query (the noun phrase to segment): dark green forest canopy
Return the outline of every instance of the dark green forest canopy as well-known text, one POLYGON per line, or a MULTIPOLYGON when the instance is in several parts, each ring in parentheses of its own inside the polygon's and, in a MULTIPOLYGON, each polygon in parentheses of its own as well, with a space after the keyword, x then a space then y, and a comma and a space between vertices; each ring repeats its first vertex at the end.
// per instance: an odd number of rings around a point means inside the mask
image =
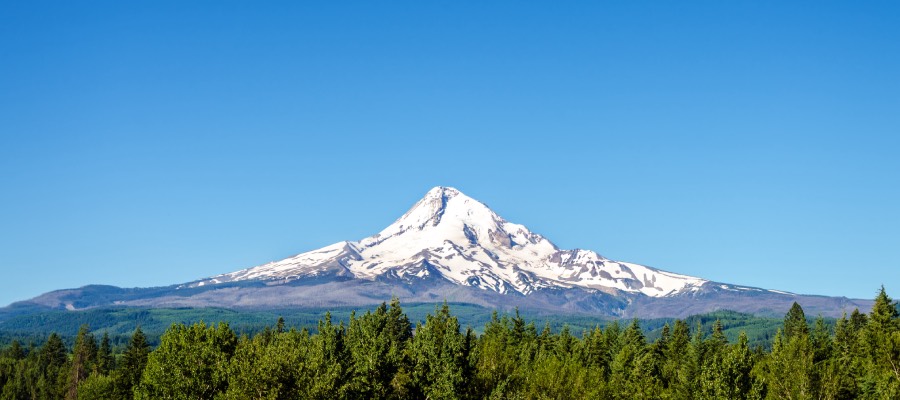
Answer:
MULTIPOLYGON (((94 331, 108 333, 114 346, 122 347, 127 343, 135 327, 140 326, 153 346, 158 345, 160 336, 174 323, 191 324, 198 321, 227 321, 235 333, 250 335, 260 332, 280 317, 285 319, 286 326, 315 332, 319 321, 326 312, 330 312, 334 320, 347 322, 355 308, 265 310, 261 311, 208 308, 147 309, 143 308, 99 308, 82 311, 51 311, 18 316, 0 323, 0 348, 16 340, 22 343, 41 343, 51 333, 58 333, 68 345, 72 344, 81 325, 88 324, 94 331)), ((741 331, 746 333, 752 346, 769 346, 777 330, 782 324, 782 318, 763 317, 729 311, 719 311, 690 317, 685 320, 693 327, 699 322, 708 331, 717 319, 722 322, 726 336, 732 341, 736 340, 741 331)), ((615 320, 577 315, 547 315, 522 312, 523 318, 541 327, 549 323, 553 332, 559 332, 565 325, 576 335, 596 327, 604 327, 615 320)), ((463 327, 471 327, 478 333, 482 332, 486 323, 490 320, 494 310, 474 305, 449 303, 451 309, 463 327)), ((426 315, 434 311, 435 303, 403 305, 404 311, 414 323, 424 321, 426 315)), ((640 319, 640 325, 650 339, 656 340, 666 322, 672 324, 675 319, 640 319)), ((829 318, 825 322, 833 327, 836 320, 829 318)))
POLYGON ((519 314, 488 314, 478 332, 460 323, 460 315, 478 314, 472 309, 445 304, 433 306, 420 319, 409 312, 427 305, 414 305, 403 309, 396 299, 364 313, 349 312, 344 319, 328 312, 316 321, 315 329, 293 328, 287 319, 275 317, 268 327, 251 331, 235 329, 236 323, 171 323, 154 347, 142 329, 134 329, 117 345, 110 334, 81 325, 70 342, 54 332, 28 345, 15 339, 0 350, 0 399, 283 399, 368 398, 383 399, 580 398, 617 399, 900 399, 900 319, 895 302, 881 289, 870 313, 856 311, 830 323, 822 318, 809 319, 797 304, 781 319, 773 320, 725 311, 681 320, 577 321, 572 324, 538 323, 519 314), (767 331, 774 327, 775 331, 765 345, 753 345, 745 331, 767 331), (575 328, 578 323, 593 324, 575 328))

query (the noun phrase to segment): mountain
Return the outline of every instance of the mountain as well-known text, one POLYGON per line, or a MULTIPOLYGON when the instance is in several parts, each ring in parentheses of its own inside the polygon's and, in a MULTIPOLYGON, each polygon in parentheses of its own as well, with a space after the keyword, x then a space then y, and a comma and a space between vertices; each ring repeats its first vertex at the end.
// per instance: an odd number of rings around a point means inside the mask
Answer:
POLYGON ((508 222, 482 203, 451 187, 435 187, 395 222, 377 234, 358 241, 346 241, 259 266, 168 287, 124 289, 106 286, 95 286, 51 292, 0 311, 0 317, 50 309, 75 310, 108 306, 269 308, 361 306, 375 304, 397 295, 403 302, 457 302, 504 309, 519 307, 533 312, 583 314, 616 317, 682 317, 721 309, 780 316, 796 300, 810 313, 837 316, 854 308, 867 309, 872 302, 839 297, 809 296, 715 282, 632 263, 610 260, 591 250, 564 250, 522 225, 508 222))
POLYGON ((279 261, 199 281, 191 286, 248 280, 276 280, 284 282, 320 276, 341 276, 371 280, 389 278, 409 283, 429 277, 442 278, 458 285, 470 286, 503 294, 514 293, 526 295, 545 288, 583 288, 615 294, 621 291, 659 297, 699 290, 708 280, 662 271, 637 264, 609 260, 590 250, 562 250, 545 238, 523 226, 506 221, 485 205, 453 188, 437 187, 431 190, 404 215, 379 233, 357 242, 341 242, 279 261))

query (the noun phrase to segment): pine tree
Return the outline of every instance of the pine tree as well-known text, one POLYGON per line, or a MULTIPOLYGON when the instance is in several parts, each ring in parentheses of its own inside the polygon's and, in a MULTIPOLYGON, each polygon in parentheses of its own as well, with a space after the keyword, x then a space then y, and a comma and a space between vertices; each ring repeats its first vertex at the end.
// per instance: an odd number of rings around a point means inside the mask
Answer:
POLYGON ((25 358, 26 354, 19 341, 14 339, 10 344, 10 346, 1 353, 0 352, 0 356, 14 360, 20 360, 25 358))
POLYGON ((353 396, 377 399, 393 398, 395 389, 401 392, 405 390, 402 386, 394 388, 394 378, 396 374, 409 369, 405 349, 410 336, 411 327, 408 320, 403 314, 398 301, 392 301, 391 310, 384 302, 373 312, 369 312, 358 318, 352 315, 347 332, 347 345, 351 358, 353 396))
POLYGON ((64 366, 67 360, 67 351, 65 345, 59 335, 55 333, 51 333, 45 344, 40 351, 40 359, 41 369, 46 369, 54 367, 60 367, 64 366))
POLYGON ((98 350, 95 339, 87 324, 83 324, 80 328, 75 341, 67 386, 66 400, 75 400, 77 397, 77 391, 78 385, 86 379, 96 363, 98 350))
POLYGON ((599 326, 586 332, 582 340, 582 344, 580 353, 580 361, 588 368, 595 369, 599 371, 604 379, 609 375, 610 353, 604 336, 603 331, 599 326))
POLYGON ((434 315, 427 315, 424 324, 418 326, 411 342, 410 349, 411 360, 413 364, 413 380, 417 385, 418 397, 433 399, 453 399, 460 398, 460 394, 465 392, 463 385, 470 378, 465 376, 466 366, 468 362, 468 356, 465 352, 465 338, 461 332, 457 318, 450 313, 446 301, 441 308, 437 310, 434 315))
POLYGON ((277 319, 275 331, 276 333, 280 333, 284 332, 285 326, 285 321, 283 317, 279 316, 278 321, 277 319))
POLYGON ((133 397, 133 390, 139 383, 147 362, 150 351, 150 347, 144 334, 140 327, 137 327, 132 335, 128 344, 122 356, 121 362, 114 375, 116 393, 118 397, 124 399, 133 397))
POLYGON ((809 330, 805 315, 800 305, 796 302, 794 302, 784 319, 784 326, 782 332, 785 338, 789 340, 794 337, 803 336, 808 336, 809 330))
POLYGON ((100 346, 98 350, 96 369, 97 373, 104 375, 108 375, 115 367, 115 359, 113 356, 110 340, 108 332, 104 332, 100 342, 100 346))
POLYGON ((620 337, 618 351, 614 356, 611 363, 610 387, 619 396, 633 396, 641 399, 647 387, 642 385, 640 372, 647 372, 645 355, 647 351, 646 339, 636 319, 624 331, 620 337))
POLYGON ((485 326, 482 334, 474 351, 476 356, 476 378, 474 383, 478 387, 478 391, 488 394, 499 387, 501 391, 509 390, 510 381, 518 365, 518 342, 510 326, 509 316, 504 315, 501 319, 495 310, 485 326))
POLYGON ((30 378, 36 382, 32 392, 32 397, 44 399, 57 399, 64 398, 66 394, 66 383, 68 375, 67 362, 67 350, 59 335, 52 332, 47 341, 40 351, 37 362, 36 369, 30 378))
POLYGON ((861 398, 884 399, 893 399, 900 398, 900 321, 896 305, 888 295, 882 285, 861 335, 862 350, 861 373, 859 380, 861 398))
POLYGON ((673 325, 672 332, 663 350, 663 362, 661 374, 662 378, 662 382, 674 399, 689 399, 693 398, 690 382, 688 380, 688 365, 690 362, 689 353, 691 345, 690 330, 686 322, 680 320, 676 320, 673 325))
POLYGON ((344 398, 348 395, 352 375, 350 354, 346 344, 346 329, 343 323, 336 325, 332 322, 332 315, 328 311, 318 325, 318 334, 312 337, 312 346, 309 358, 309 363, 314 377, 311 386, 307 388, 309 398, 317 399, 344 398))
POLYGON ((755 366, 755 360, 749 346, 748 338, 745 332, 741 332, 737 343, 733 345, 724 359, 723 368, 723 376, 725 384, 722 387, 723 398, 734 399, 755 399, 761 397, 759 391, 759 384, 753 376, 752 371, 755 366))
POLYGON ((700 373, 698 378, 699 394, 698 398, 703 399, 715 399, 722 398, 731 392, 727 386, 733 384, 728 373, 725 369, 725 362, 727 342, 721 321, 717 319, 714 324, 712 334, 702 343, 702 347, 700 363, 700 373))
MULTIPOLYGON (((863 326, 855 326, 847 316, 845 312, 836 323, 833 344, 832 356, 828 362, 827 368, 821 382, 821 397, 825 399, 852 399, 858 397, 858 389, 855 377, 859 375, 859 347, 860 331, 863 326)), ((856 309, 853 314, 857 316, 862 315, 856 309)))
POLYGON ((698 320, 693 332, 687 352, 687 358, 683 365, 683 370, 685 381, 685 388, 690 398, 694 398, 694 393, 698 393, 702 390, 699 385, 702 372, 702 366, 704 363, 706 351, 705 352, 706 345, 703 332, 702 323, 698 320))
POLYGON ((772 351, 767 358, 764 378, 768 389, 767 398, 774 399, 814 399, 815 391, 813 379, 813 353, 804 313, 799 304, 795 303, 785 317, 784 329, 791 333, 786 335, 781 329, 776 335, 772 351))
POLYGON ((829 327, 826 325, 823 317, 819 316, 814 323, 814 327, 810 334, 810 342, 812 354, 812 360, 813 368, 810 375, 812 390, 816 398, 823 398, 825 389, 823 388, 826 380, 831 379, 827 376, 830 375, 833 356, 833 345, 832 336, 829 327))

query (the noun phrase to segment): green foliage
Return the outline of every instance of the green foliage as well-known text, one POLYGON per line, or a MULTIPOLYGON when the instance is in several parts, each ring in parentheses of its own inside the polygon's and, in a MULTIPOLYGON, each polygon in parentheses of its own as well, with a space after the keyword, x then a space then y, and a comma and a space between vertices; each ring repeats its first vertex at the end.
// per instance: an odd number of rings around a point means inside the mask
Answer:
POLYGON ((150 353, 150 347, 141 328, 137 327, 134 331, 127 346, 124 351, 118 366, 113 375, 115 392, 118 398, 131 398, 133 390, 139 383, 150 353))
POLYGON ((116 395, 115 382, 114 378, 108 375, 98 373, 89 376, 77 386, 77 400, 115 400, 123 398, 116 395))
POLYGON ((325 314, 325 318, 319 323, 318 334, 313 337, 309 361, 310 367, 314 374, 314 378, 307 390, 309 398, 316 399, 324 399, 337 397, 346 398, 349 391, 350 370, 349 372, 350 356, 345 342, 346 330, 342 322, 338 325, 333 324, 330 312, 325 314))
POLYGON ((420 397, 432 399, 452 399, 459 398, 464 389, 463 385, 468 381, 467 370, 468 358, 466 338, 461 332, 457 318, 451 315, 449 306, 445 303, 442 307, 436 310, 435 315, 428 315, 424 324, 417 325, 416 331, 410 344, 409 353, 412 366, 413 391, 420 397))
POLYGON ((82 325, 76 338, 69 375, 66 392, 66 400, 73 400, 77 398, 78 390, 78 386, 86 379, 97 363, 98 353, 98 347, 94 337, 87 325, 82 325))
MULTIPOLYGON (((94 331, 109 334, 111 347, 120 350, 127 345, 135 327, 140 325, 151 346, 158 346, 161 335, 174 323, 190 324, 196 321, 226 321, 238 335, 252 336, 261 332, 275 320, 282 318, 284 325, 317 332, 318 322, 328 310, 336 321, 347 321, 355 309, 347 307, 326 310, 314 308, 274 310, 232 310, 217 308, 189 308, 167 309, 121 308, 92 309, 80 311, 50 311, 19 316, 0 322, 0 347, 10 344, 14 340, 24 343, 44 341, 50 333, 55 332, 68 344, 72 345, 81 325, 88 324, 94 331)), ((685 320, 689 326, 695 326, 699 320, 705 330, 710 330, 717 319, 722 324, 724 333, 730 342, 735 342, 742 331, 747 334, 751 349, 759 346, 770 347, 776 331, 782 324, 782 319, 757 316, 729 311, 717 311, 710 313, 689 317, 685 320)), ((558 332, 567 325, 574 336, 578 336, 599 326, 604 327, 614 322, 608 318, 587 316, 544 314, 522 314, 521 318, 549 325, 551 332, 558 332)), ((490 320, 495 310, 469 304, 459 304, 449 303, 461 326, 471 326, 479 335, 490 320)), ((404 304, 404 313, 413 324, 424 321, 425 316, 434 311, 434 303, 404 304)), ((674 319, 648 319, 639 321, 649 341, 656 340, 663 326, 674 324, 674 319)), ((829 325, 833 325, 834 320, 825 320, 829 325)))
MULTIPOLYGON (((717 322, 722 326, 722 331, 728 341, 733 343, 737 341, 741 333, 746 334, 750 348, 762 347, 770 350, 775 334, 778 329, 783 327, 783 319, 779 318, 762 317, 749 314, 723 310, 689 317, 683 321, 690 327, 695 327, 699 324, 704 332, 710 332, 717 322)), ((648 340, 656 340, 660 335, 661 329, 667 324, 674 325, 675 319, 660 319, 658 320, 641 320, 641 325, 647 332, 648 340)))
POLYGON ((586 330, 545 320, 541 332, 516 311, 513 315, 492 313, 485 321, 480 335, 470 328, 462 329, 459 319, 446 303, 425 314, 414 330, 412 320, 396 299, 360 315, 350 311, 345 322, 335 322, 330 312, 319 319, 312 335, 308 329, 286 328, 291 318, 278 318, 276 323, 239 336, 229 324, 171 324, 154 350, 140 327, 119 347, 106 330, 99 343, 86 325, 80 327, 70 350, 61 336, 52 332, 41 345, 23 346, 18 340, 0 348, 0 399, 432 399, 771 399, 900 399, 900 317, 895 304, 882 288, 869 315, 855 311, 834 322, 819 317, 810 325, 798 303, 791 308, 769 343, 756 346, 747 333, 730 336, 729 329, 767 325, 771 320, 755 320, 743 314, 724 312, 682 320, 652 320, 648 331, 641 321, 598 323, 586 330))
POLYGON ((97 355, 95 372, 101 375, 106 375, 114 369, 115 360, 113 356, 110 339, 108 333, 104 331, 100 344, 97 355))
POLYGON ((311 356, 312 343, 307 332, 292 330, 288 332, 280 332, 276 331, 267 331, 250 339, 244 336, 238 344, 237 349, 229 367, 229 383, 225 399, 283 399, 306 398, 307 388, 312 387, 315 374, 309 364, 311 356))
POLYGON ((900 321, 896 305, 882 287, 875 299, 875 303, 864 328, 860 333, 860 350, 863 357, 859 362, 862 375, 857 378, 860 388, 860 398, 869 399, 895 399, 900 398, 900 321))
POLYGON ((400 307, 398 299, 393 298, 389 309, 384 303, 375 310, 358 318, 351 316, 348 328, 346 344, 350 355, 349 365, 352 371, 350 389, 358 398, 383 399, 400 397, 408 391, 404 382, 407 378, 411 369, 410 354, 405 351, 407 342, 412 338, 412 328, 409 320, 400 307), (398 380, 393 378, 399 374, 398 380))
POLYGON ((226 323, 220 323, 216 326, 208 326, 201 322, 192 325, 174 324, 163 336, 159 347, 150 354, 139 385, 135 389, 135 398, 144 399, 210 399, 226 390, 228 382, 228 365, 237 345, 237 337, 226 323))
MULTIPOLYGON (((347 321, 355 308, 345 307, 327 309, 318 308, 273 310, 233 310, 218 308, 177 308, 173 309, 155 308, 150 309, 129 307, 131 308, 102 308, 77 311, 55 310, 19 316, 0 322, 0 347, 10 344, 14 339, 22 343, 41 342, 54 332, 71 345, 80 327, 86 323, 96 331, 109 333, 112 347, 124 347, 128 342, 135 327, 140 326, 152 346, 158 346, 161 335, 173 324, 189 325, 196 321, 228 321, 230 326, 236 333, 251 336, 261 332, 280 317, 285 325, 315 332, 325 312, 329 311, 335 320, 347 321)), ((450 304, 455 314, 464 326, 482 327, 488 321, 493 310, 469 304, 450 304)), ((434 311, 434 303, 404 305, 404 312, 411 321, 423 321, 426 315, 434 311)), ((601 318, 583 317, 573 317, 571 325, 575 327, 591 327, 606 320, 601 318)), ((569 321, 569 317, 534 315, 534 317, 548 320, 556 328, 569 321)))

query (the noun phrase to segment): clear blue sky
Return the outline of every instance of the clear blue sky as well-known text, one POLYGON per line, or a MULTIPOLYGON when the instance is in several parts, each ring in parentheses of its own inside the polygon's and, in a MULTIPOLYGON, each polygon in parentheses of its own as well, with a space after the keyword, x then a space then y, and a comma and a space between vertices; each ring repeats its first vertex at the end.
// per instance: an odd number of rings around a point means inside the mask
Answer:
POLYGON ((714 280, 805 293, 872 298, 881 284, 900 298, 900 12, 899 2, 740 2, 736 1, 648 2, 238 2, 23 2, 5 2, 0 22, 0 305, 52 290, 94 283, 132 287, 178 283, 263 263, 342 240, 359 240, 390 224, 433 185, 454 186, 566 248, 588 248, 610 257, 714 280))

